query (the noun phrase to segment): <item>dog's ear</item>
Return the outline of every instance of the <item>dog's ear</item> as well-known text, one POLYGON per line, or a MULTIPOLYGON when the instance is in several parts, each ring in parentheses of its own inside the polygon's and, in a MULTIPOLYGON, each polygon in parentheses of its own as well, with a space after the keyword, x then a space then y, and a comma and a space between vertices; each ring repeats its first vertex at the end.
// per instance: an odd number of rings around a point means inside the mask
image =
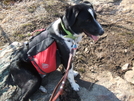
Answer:
POLYGON ((79 11, 76 6, 71 6, 73 7, 68 7, 70 8, 66 9, 65 17, 67 21, 69 26, 71 27, 75 22, 76 20, 77 15, 78 17, 79 11))
POLYGON ((88 5, 93 8, 93 6, 90 2, 86 1, 82 2, 87 5, 88 5))

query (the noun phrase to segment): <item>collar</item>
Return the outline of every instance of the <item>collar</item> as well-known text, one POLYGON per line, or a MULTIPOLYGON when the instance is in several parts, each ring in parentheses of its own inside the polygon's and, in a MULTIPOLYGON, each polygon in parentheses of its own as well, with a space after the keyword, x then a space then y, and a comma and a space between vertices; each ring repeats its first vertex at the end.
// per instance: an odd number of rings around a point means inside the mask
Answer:
POLYGON ((61 20, 61 25, 63 29, 67 35, 64 37, 70 38, 74 40, 77 38, 74 36, 73 35, 71 32, 66 29, 65 28, 61 20))

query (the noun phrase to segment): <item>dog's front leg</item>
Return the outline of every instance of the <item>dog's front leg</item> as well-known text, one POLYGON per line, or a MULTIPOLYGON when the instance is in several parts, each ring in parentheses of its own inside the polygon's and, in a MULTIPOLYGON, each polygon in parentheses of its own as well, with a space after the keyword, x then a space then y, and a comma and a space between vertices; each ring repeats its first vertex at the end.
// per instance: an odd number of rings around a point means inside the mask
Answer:
POLYGON ((68 79, 73 89, 73 90, 78 91, 79 91, 79 85, 75 82, 74 77, 75 75, 73 69, 73 64, 72 67, 69 71, 68 74, 68 79))

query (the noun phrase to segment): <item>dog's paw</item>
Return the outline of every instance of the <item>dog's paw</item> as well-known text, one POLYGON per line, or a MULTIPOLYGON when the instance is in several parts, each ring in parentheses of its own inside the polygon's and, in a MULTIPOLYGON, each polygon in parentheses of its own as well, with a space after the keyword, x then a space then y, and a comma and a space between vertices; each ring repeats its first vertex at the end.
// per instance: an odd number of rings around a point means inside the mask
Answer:
POLYGON ((74 77, 76 77, 79 73, 77 71, 73 70, 74 77))
POLYGON ((47 93, 47 89, 46 91, 45 87, 42 86, 41 85, 39 89, 44 93, 47 93))
POLYGON ((79 87, 80 88, 78 84, 76 83, 72 83, 71 85, 73 89, 73 90, 78 91, 79 91, 79 87))

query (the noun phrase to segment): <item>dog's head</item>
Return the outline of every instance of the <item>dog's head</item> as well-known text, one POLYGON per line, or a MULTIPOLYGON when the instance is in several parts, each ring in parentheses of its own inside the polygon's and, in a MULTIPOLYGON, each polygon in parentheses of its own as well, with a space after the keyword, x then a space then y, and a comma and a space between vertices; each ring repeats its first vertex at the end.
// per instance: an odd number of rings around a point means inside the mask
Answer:
POLYGON ((65 26, 65 28, 69 30, 70 29, 74 32, 78 34, 83 32, 88 36, 89 36, 96 41, 99 38, 96 36, 102 35, 104 32, 103 28, 101 26, 97 21, 96 18, 96 14, 91 3, 87 2, 83 2, 85 3, 82 3, 72 6, 66 10, 66 12, 64 16, 63 17, 63 22, 65 26))

